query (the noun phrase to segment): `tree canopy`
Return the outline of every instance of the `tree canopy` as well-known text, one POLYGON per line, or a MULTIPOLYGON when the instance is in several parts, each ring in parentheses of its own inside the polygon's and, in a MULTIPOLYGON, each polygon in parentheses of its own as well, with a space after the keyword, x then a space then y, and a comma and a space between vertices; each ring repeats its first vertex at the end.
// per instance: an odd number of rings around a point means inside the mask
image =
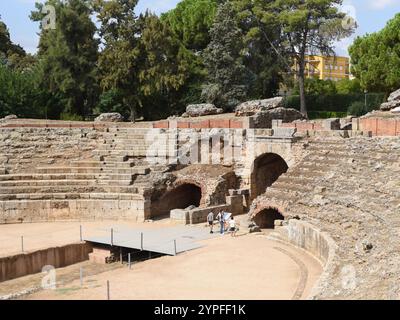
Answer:
MULTIPOLYGON (((41 85, 55 95, 58 95, 65 105, 64 112, 71 114, 76 114, 82 116, 89 114, 96 102, 97 84, 96 80, 98 47, 98 42, 95 38, 96 27, 90 17, 92 13, 89 0, 69 0, 65 1, 57 0, 50 0, 45 3, 55 6, 57 17, 55 29, 45 29, 41 24, 41 30, 38 57, 41 70, 43 76, 40 80, 41 85)), ((36 11, 32 12, 31 17, 33 21, 40 21, 43 17, 42 9, 44 4, 40 3, 36 3, 36 11)))
POLYGON ((250 73, 244 64, 243 58, 244 52, 244 45, 242 33, 235 18, 235 12, 230 2, 227 2, 219 6, 215 21, 210 31, 211 40, 204 52, 204 62, 208 72, 207 83, 204 87, 202 96, 205 100, 227 110, 231 109, 246 98, 250 79, 250 73))
POLYGON ((353 31, 353 27, 342 29, 342 21, 345 17, 345 14, 339 11, 339 7, 343 0, 273 0, 269 1, 255 0, 265 4, 265 8, 262 12, 263 20, 273 25, 279 25, 281 29, 281 42, 280 51, 291 58, 293 62, 286 65, 291 69, 294 62, 297 66, 297 70, 296 74, 298 79, 301 103, 301 112, 307 117, 304 82, 305 78, 306 54, 321 53, 327 55, 334 55, 334 41, 350 35, 353 31))
POLYGON ((352 65, 351 72, 360 80, 362 88, 371 91, 382 91, 388 93, 400 87, 400 14, 397 14, 393 19, 388 22, 385 28, 378 32, 357 38, 349 50, 352 65))
POLYGON ((177 4, 176 8, 173 9, 161 16, 162 21, 168 24, 174 33, 187 49, 195 51, 201 51, 205 49, 210 41, 210 37, 209 32, 213 24, 217 9, 218 3, 223 2, 220 0, 183 0, 177 4))

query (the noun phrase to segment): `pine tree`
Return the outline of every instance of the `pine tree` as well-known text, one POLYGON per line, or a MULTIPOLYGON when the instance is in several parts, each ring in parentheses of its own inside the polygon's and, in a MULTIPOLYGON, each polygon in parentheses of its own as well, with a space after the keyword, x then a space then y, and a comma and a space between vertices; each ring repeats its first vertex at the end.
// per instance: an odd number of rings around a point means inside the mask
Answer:
MULTIPOLYGON (((99 0, 95 0, 94 6, 97 18, 100 23, 99 33, 101 38, 103 49, 100 54, 99 59, 100 85, 103 92, 102 99, 114 97, 115 103, 119 105, 119 108, 124 115, 134 121, 141 103, 138 96, 139 88, 138 76, 139 70, 140 51, 138 47, 140 34, 140 28, 135 10, 138 0, 117 0, 113 1, 99 0)), ((107 105, 112 106, 112 100, 107 105)))
MULTIPOLYGON (((96 27, 92 21, 90 16, 92 12, 89 0, 50 0, 45 3, 55 6, 56 12, 56 29, 44 29, 41 24, 41 33, 38 56, 39 62, 42 69, 42 76, 41 83, 46 88, 54 95, 60 97, 64 105, 64 113, 83 116, 89 114, 96 103, 97 97, 96 67, 98 52, 98 42, 95 38, 96 27)), ((36 5, 37 11, 31 13, 31 19, 35 21, 39 21, 43 18, 42 9, 44 4, 38 3, 36 5)))
POLYGON ((137 0, 124 1, 120 0, 110 2, 101 0, 97 0, 95 7, 98 14, 98 18, 101 23, 100 32, 104 47, 101 53, 99 62, 101 78, 101 86, 103 90, 102 105, 114 109, 113 105, 118 107, 126 117, 133 121, 142 114, 147 120, 169 115, 171 111, 169 107, 172 99, 185 83, 190 74, 194 57, 192 53, 186 49, 176 37, 167 24, 162 22, 155 14, 147 12, 137 17, 134 12, 137 0))
POLYGON ((204 53, 204 60, 208 73, 208 83, 204 86, 202 94, 204 100, 214 104, 227 110, 232 110, 235 106, 246 98, 250 79, 250 75, 243 62, 244 45, 243 40, 243 36, 235 18, 235 11, 229 1, 219 6, 215 20, 210 32, 211 40, 204 53))

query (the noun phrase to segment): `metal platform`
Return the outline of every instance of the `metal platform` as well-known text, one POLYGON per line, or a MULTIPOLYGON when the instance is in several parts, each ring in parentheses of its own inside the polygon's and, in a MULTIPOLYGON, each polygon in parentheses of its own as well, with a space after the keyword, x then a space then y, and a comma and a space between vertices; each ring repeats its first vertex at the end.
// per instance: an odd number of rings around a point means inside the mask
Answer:
POLYGON ((82 239, 87 242, 112 246, 139 250, 163 254, 170 255, 175 255, 200 248, 205 246, 199 243, 200 241, 210 239, 218 236, 218 234, 210 234, 208 228, 184 226, 180 227, 170 227, 148 230, 144 230, 118 227, 114 228, 110 228, 108 234, 104 236, 90 237, 82 239))

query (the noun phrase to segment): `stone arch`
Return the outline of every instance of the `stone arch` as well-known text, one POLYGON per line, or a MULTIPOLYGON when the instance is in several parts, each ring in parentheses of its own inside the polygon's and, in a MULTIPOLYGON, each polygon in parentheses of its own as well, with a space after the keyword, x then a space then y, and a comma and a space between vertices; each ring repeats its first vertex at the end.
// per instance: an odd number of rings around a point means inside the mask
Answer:
POLYGON ((284 220, 284 216, 279 209, 272 207, 266 207, 259 211, 254 215, 253 216, 253 221, 262 229, 274 229, 275 227, 275 221, 278 220, 284 220))
POLYGON ((286 173, 289 167, 286 161, 279 155, 275 153, 264 153, 256 158, 253 163, 251 172, 250 181, 250 191, 251 199, 254 199, 261 194, 265 193, 266 189, 272 185, 283 173, 286 173))
POLYGON ((151 216, 154 217, 161 216, 169 214, 171 210, 176 209, 184 209, 190 206, 201 207, 204 201, 204 189, 199 184, 191 182, 181 181, 170 188, 156 201, 152 203, 151 210, 151 216))

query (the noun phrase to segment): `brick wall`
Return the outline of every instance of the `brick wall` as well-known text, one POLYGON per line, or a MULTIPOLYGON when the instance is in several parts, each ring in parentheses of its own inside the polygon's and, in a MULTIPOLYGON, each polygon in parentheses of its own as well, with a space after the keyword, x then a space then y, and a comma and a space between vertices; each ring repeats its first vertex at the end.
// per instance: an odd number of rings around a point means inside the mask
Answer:
POLYGON ((394 119, 372 118, 362 118, 357 120, 356 129, 362 131, 371 131, 373 136, 400 136, 400 119, 394 119))
POLYGON ((192 121, 158 121, 153 123, 153 128, 164 129, 172 128, 185 129, 190 129, 188 128, 197 129, 223 128, 230 129, 239 129, 244 128, 243 120, 239 119, 226 119, 228 120, 220 119, 210 119, 212 120, 192 121))

